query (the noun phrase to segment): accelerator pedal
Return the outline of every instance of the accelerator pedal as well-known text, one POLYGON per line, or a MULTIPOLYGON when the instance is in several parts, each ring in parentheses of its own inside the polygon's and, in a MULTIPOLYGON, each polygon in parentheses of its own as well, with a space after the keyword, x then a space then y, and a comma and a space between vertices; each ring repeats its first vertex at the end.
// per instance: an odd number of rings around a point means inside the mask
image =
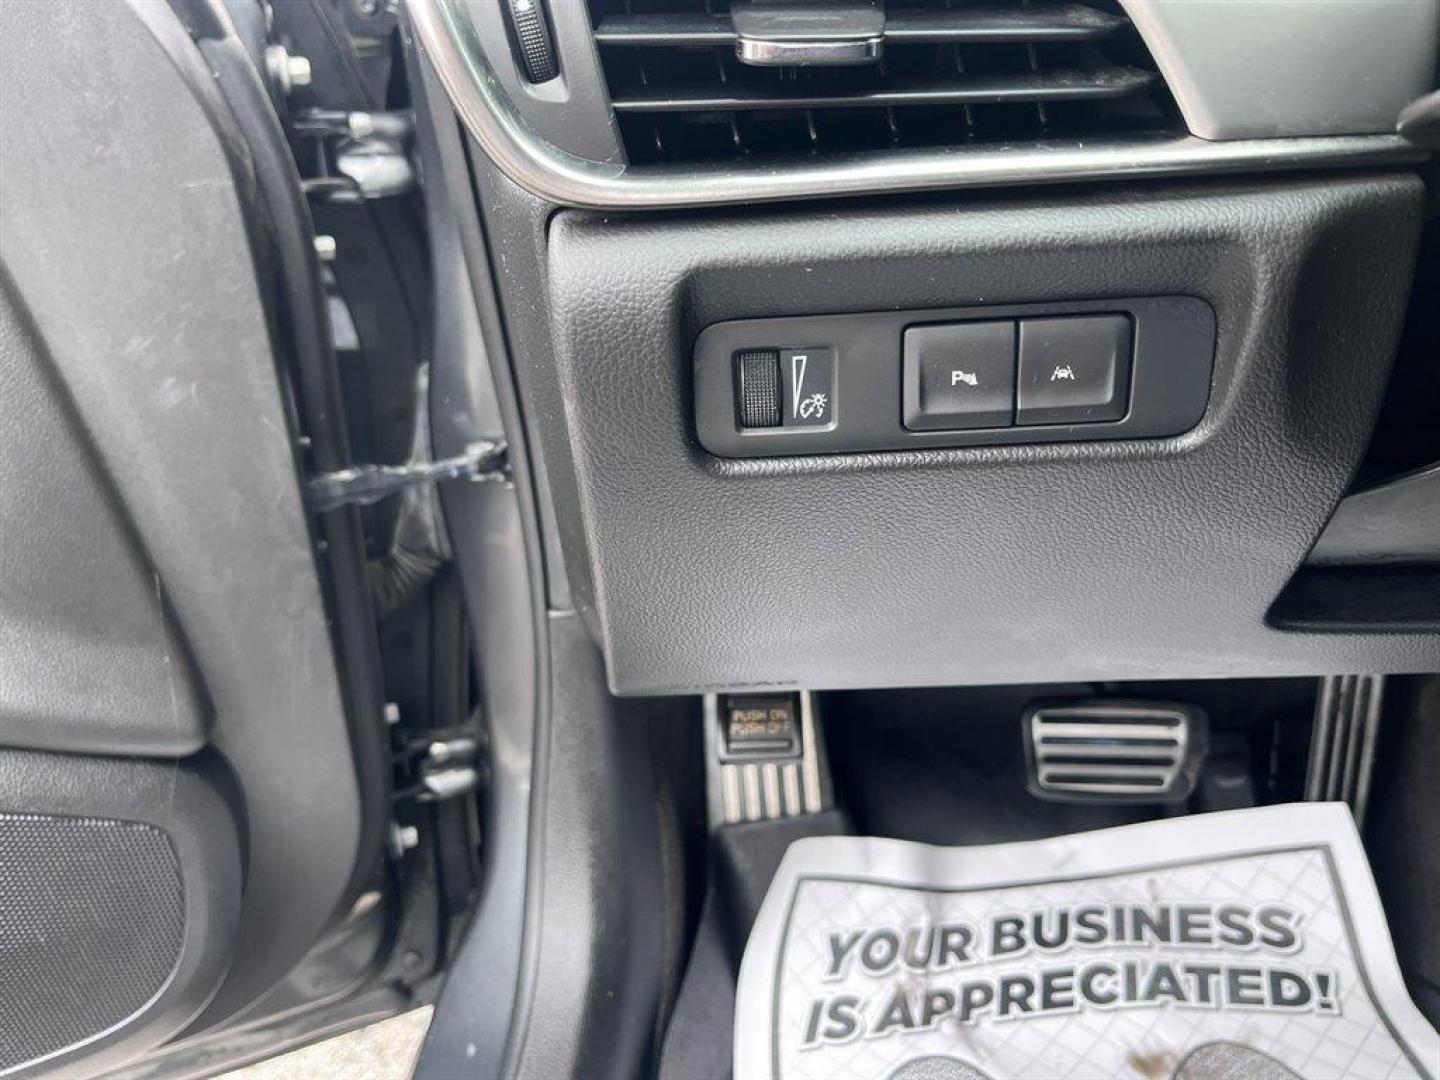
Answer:
POLYGON ((1042 799, 1071 802, 1176 802, 1190 797, 1200 773, 1208 743, 1208 721, 1205 712, 1191 705, 1143 701, 1087 699, 1034 705, 1022 715, 1031 793, 1042 799))

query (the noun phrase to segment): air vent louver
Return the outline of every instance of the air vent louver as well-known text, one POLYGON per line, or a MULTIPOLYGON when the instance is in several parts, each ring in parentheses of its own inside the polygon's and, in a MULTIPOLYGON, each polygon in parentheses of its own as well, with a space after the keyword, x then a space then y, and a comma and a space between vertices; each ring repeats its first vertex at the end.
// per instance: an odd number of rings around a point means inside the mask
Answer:
POLYGON ((883 60, 879 64, 845 67, 752 67, 738 61, 728 0, 589 0, 597 45, 628 155, 633 163, 782 158, 838 152, 1000 143, 1110 135, 1172 134, 1184 130, 1165 86, 1133 28, 1112 0, 1073 3, 1062 0, 997 0, 984 4, 937 0, 886 0, 883 60))

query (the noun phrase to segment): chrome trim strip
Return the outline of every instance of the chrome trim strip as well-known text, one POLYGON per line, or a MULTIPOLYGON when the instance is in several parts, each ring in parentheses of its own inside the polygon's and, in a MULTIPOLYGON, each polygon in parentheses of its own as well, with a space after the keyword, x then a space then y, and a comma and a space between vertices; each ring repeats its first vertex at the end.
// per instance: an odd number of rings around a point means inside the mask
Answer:
POLYGON ((1386 677, 1382 675, 1367 676, 1368 688, 1364 718, 1364 733, 1355 770, 1356 774, 1355 790, 1351 803, 1357 827, 1363 829, 1368 805, 1382 713, 1382 708, 1386 677))
POLYGON ((502 171, 532 193, 559 204, 594 209, 656 209, 956 188, 1185 175, 1391 164, 1421 160, 1427 155, 1394 134, 1210 142, 1189 136, 1142 142, 1086 141, 885 153, 782 166, 637 167, 588 161, 559 151, 534 135, 504 95, 457 0, 406 0, 414 31, 467 130, 502 171))
POLYGON ((802 784, 805 813, 816 814, 825 809, 825 793, 822 787, 820 757, 822 749, 819 743, 818 727, 816 720, 813 692, 804 689, 800 694, 800 711, 802 746, 802 784))
POLYGON ((880 36, 859 40, 831 41, 785 41, 758 39, 737 35, 735 42, 735 56, 743 63, 756 66, 821 65, 863 65, 877 63, 883 55, 884 37, 880 36))
POLYGON ((1350 804, 1358 827, 1363 824, 1370 791, 1386 676, 1374 674, 1322 676, 1312 723, 1311 745, 1304 798, 1308 801, 1343 801, 1350 804))

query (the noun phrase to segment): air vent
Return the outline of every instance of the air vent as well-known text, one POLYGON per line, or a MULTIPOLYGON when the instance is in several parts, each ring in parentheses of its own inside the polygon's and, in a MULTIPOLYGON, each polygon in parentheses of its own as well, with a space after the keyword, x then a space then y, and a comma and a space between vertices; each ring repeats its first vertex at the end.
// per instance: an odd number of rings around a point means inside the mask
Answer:
POLYGON ((1041 797, 1071 801, 1171 801, 1188 797, 1198 774, 1207 739, 1205 714, 1188 706, 1132 702, 1087 702, 1041 706, 1027 710, 1024 722, 1031 792, 1041 797))
POLYGON ((886 0, 880 61, 846 66, 756 66, 739 60, 730 0, 589 0, 596 41, 628 156, 635 163, 781 159, 846 152, 1062 140, 1099 136, 1171 135, 1184 130, 1172 100, 1135 30, 1113 0, 996 0, 982 4, 944 0, 886 0))

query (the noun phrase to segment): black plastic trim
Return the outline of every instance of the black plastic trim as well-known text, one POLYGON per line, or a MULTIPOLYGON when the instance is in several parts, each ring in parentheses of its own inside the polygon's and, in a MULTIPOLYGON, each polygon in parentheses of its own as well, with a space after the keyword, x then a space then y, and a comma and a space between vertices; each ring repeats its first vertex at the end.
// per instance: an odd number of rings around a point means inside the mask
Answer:
POLYGON ((1440 564, 1440 463, 1350 494, 1341 501, 1306 561, 1310 566, 1374 563, 1427 562, 1440 564))
POLYGON ((617 113, 662 113, 673 112, 864 107, 888 107, 1049 102, 1114 99, 1147 91, 1159 80, 1156 74, 1133 68, 1117 67, 1088 71, 1049 71, 1009 75, 983 75, 950 80, 919 80, 897 83, 883 88, 830 95, 793 89, 774 91, 728 84, 626 88, 615 95, 612 104, 617 113))
POLYGON ((700 444, 719 457, 746 457, 939 447, 1107 440, 1169 436, 1192 429, 1203 417, 1210 391, 1216 327, 1214 310, 1201 298, 1172 296, 914 310, 728 322, 706 327, 695 346, 696 424, 700 444), (1105 312, 1130 314, 1134 328, 1131 407, 1122 419, 1112 422, 913 432, 902 424, 902 337, 906 327, 938 323, 1105 312), (735 420, 732 357, 737 351, 762 347, 797 348, 825 345, 837 348, 836 424, 830 429, 796 428, 741 429, 735 420))
POLYGON ((562 213, 551 218, 545 288, 554 351, 533 348, 525 397, 543 439, 576 596, 592 592, 612 686, 620 694, 804 686, 845 687, 1435 670, 1435 640, 1401 634, 1355 636, 1281 634, 1264 615, 1313 544, 1360 463, 1390 367, 1413 266, 1423 187, 1412 173, 1245 184, 1168 185, 894 204, 659 216, 562 213), (929 310, 1032 302, 1040 294, 1060 303, 1130 296, 1198 296, 1213 307, 1218 325, 1211 401, 1200 424, 1182 437, 958 448, 910 444, 902 451, 725 459, 696 440, 692 348, 702 329, 723 321, 873 310, 929 310))
MULTIPOLYGON (((1430 565, 1398 566, 1360 565, 1302 567, 1281 593, 1270 610, 1267 621, 1277 629, 1312 634, 1440 634, 1440 566, 1430 565)), ((1440 644, 1433 649, 1431 664, 1440 663, 1440 644)))

